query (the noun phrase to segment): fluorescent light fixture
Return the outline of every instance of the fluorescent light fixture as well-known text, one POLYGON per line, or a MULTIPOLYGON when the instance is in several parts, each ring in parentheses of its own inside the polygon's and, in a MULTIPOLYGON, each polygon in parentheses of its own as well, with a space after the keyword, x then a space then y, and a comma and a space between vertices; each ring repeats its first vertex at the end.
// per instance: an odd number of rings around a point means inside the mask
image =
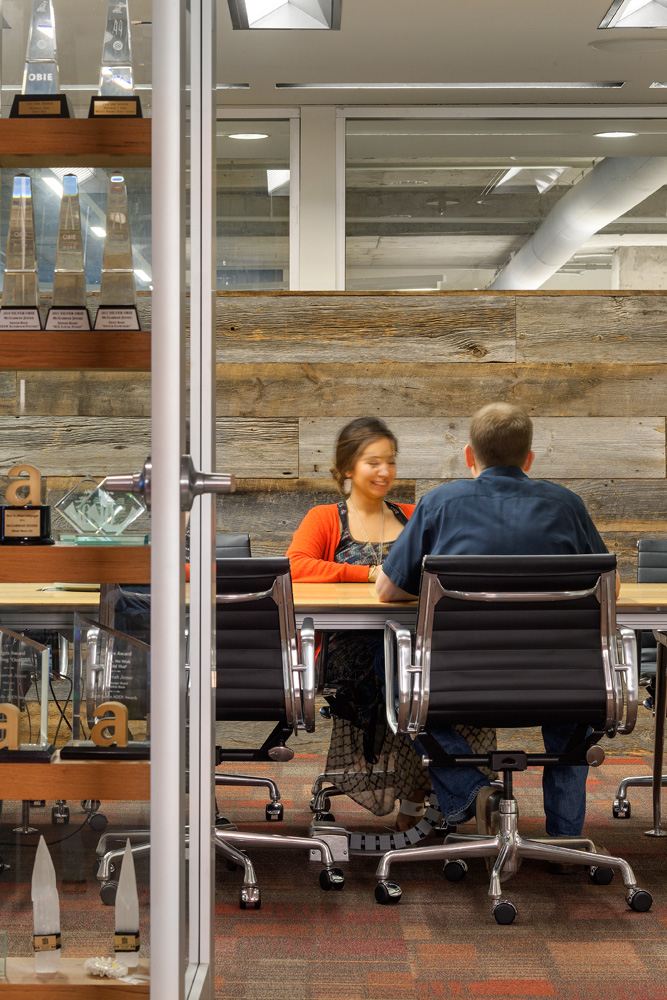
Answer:
POLYGON ((267 187, 269 195, 278 196, 289 196, 290 173, 290 169, 267 169, 267 187))
POLYGON ((654 82, 650 84, 650 89, 656 89, 667 88, 667 82, 654 82))
POLYGON ((141 269, 135 269, 134 273, 143 283, 150 284, 151 279, 146 273, 146 272, 141 269))
POLYGON ((667 28, 667 0, 615 0, 599 24, 599 29, 618 28, 667 28))
POLYGON ((340 30, 341 0, 228 0, 233 29, 240 30, 257 29, 290 30, 340 30))
POLYGON ((258 140, 268 138, 268 134, 264 133, 234 133, 228 135, 228 138, 234 139, 245 140, 258 140))
POLYGON ((404 90, 408 89, 421 90, 577 90, 600 89, 621 89, 624 85, 624 81, 590 81, 586 82, 478 82, 416 83, 275 83, 275 89, 348 90, 404 90))
POLYGON ((621 138, 634 137, 639 134, 635 132, 617 131, 609 131, 607 132, 594 133, 595 137, 606 138, 610 138, 614 139, 621 138))
POLYGON ((100 238, 104 238, 106 235, 106 230, 99 226, 91 226, 90 231, 95 235, 100 238))
POLYGON ((54 177, 44 177, 43 180, 46 185, 59 197, 62 197, 63 191, 63 187, 61 183, 54 177))

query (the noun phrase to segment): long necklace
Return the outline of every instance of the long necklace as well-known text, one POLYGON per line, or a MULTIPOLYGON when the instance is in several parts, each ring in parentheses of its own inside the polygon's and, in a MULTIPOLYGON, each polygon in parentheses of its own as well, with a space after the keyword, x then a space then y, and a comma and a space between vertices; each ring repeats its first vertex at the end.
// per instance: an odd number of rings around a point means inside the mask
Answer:
POLYGON ((366 538, 368 544, 372 549, 375 563, 378 567, 382 565, 383 551, 384 523, 385 517, 385 505, 383 501, 382 506, 381 529, 379 548, 379 556, 374 543, 372 543, 366 529, 352 500, 348 497, 348 502, 357 519, 366 538))

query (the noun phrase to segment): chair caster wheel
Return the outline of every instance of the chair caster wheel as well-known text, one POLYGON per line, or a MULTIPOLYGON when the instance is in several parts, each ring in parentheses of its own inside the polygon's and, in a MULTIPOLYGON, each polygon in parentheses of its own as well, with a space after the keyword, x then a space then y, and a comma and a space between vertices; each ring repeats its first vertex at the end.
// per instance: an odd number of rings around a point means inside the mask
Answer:
POLYGON ((68 806, 62 807, 53 806, 51 812, 51 821, 53 825, 57 825, 61 820, 65 826, 69 823, 70 815, 68 806))
POLYGON ((402 895, 402 891, 399 885, 391 881, 385 880, 378 883, 375 888, 374 893, 376 902, 384 905, 392 903, 396 903, 400 901, 402 895))
POLYGON ((100 832, 104 830, 108 824, 108 820, 105 815, 98 813, 92 813, 88 819, 88 825, 95 831, 100 832))
POLYGON ((100 886, 100 897, 104 905, 113 906, 115 903, 118 886, 117 881, 107 881, 100 886))
POLYGON ((631 816, 631 805, 629 800, 615 800, 612 809, 613 817, 618 819, 619 818, 629 819, 631 816))
POLYGON ((493 911, 493 915, 497 923, 501 925, 509 924, 513 922, 517 914, 517 910, 513 903, 507 900, 500 900, 494 906, 493 911))
POLYGON ((447 862, 444 866, 443 871, 445 878, 450 882, 454 883, 462 880, 465 876, 468 869, 466 863, 460 860, 453 860, 447 862))
POLYGON ((612 882, 614 873, 611 868, 599 866, 591 866, 588 871, 589 877, 594 884, 601 885, 607 885, 612 882))
POLYGON ((261 907, 261 892, 259 888, 255 886, 243 886, 240 891, 239 900, 239 907, 243 910, 250 909, 259 910, 261 907))
POLYGON ((325 869, 320 872, 319 880, 321 888, 326 891, 332 890, 342 890, 345 882, 344 874, 340 868, 334 867, 329 869, 325 869))
POLYGON ((216 828, 223 827, 231 827, 235 828, 230 820, 222 816, 218 816, 215 820, 215 824, 216 828))
POLYGON ((284 812, 282 802, 271 802, 266 805, 265 812, 266 821, 282 821, 284 812))
POLYGON ((315 813, 315 819, 322 822, 335 822, 335 816, 330 812, 315 813))
POLYGON ((626 897, 629 907, 637 912, 647 912, 651 907, 653 899, 649 892, 641 889, 634 889, 629 892, 626 897))

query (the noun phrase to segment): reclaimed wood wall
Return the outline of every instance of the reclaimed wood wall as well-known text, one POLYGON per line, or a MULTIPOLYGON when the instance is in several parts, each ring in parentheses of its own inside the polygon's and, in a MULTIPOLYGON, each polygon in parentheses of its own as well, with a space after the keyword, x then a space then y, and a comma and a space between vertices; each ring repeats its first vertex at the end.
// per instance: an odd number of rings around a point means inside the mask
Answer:
MULTIPOLYGON (((667 537, 667 482, 665 464, 665 419, 667 415, 667 293, 279 293, 220 293, 217 302, 217 468, 239 476, 239 492, 218 502, 218 529, 250 531, 254 554, 283 553, 296 526, 310 506, 338 498, 329 471, 336 432, 349 418, 376 414, 387 421, 399 438, 399 479, 392 496, 410 502, 443 480, 466 474, 462 453, 470 416, 481 405, 500 398, 524 405, 535 421, 535 476, 558 480, 581 494, 628 580, 636 573, 636 541, 639 536, 667 537)), ((20 460, 37 465, 46 477, 47 502, 53 503, 82 476, 138 471, 150 449, 150 383, 148 374, 137 373, 0 371, 0 474, 20 460)), ((53 528, 65 528, 56 515, 53 528)))

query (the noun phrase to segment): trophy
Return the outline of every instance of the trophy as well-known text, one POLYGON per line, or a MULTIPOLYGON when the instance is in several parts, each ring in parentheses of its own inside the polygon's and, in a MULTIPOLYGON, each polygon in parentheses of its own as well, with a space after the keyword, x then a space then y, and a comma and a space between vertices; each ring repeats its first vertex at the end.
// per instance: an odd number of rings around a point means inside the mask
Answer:
POLYGON ((136 291, 132 255, 128 210, 127 193, 124 176, 115 174, 110 177, 108 193, 106 223, 100 291, 100 303, 95 322, 95 330, 141 330, 136 305, 136 291))
POLYGON ((50 668, 50 651, 48 647, 4 627, 0 627, 0 761, 50 761, 55 750, 48 738, 48 699, 50 668))
POLYGON ((8 476, 17 480, 6 489, 6 505, 0 506, 0 545, 50 545, 54 544, 51 534, 50 506, 41 504, 41 475, 35 467, 28 465, 16 465, 9 470, 8 476))
POLYGON ((150 646, 148 642, 150 617, 150 596, 119 587, 113 593, 116 625, 130 627, 132 635, 78 614, 74 615, 74 652, 72 740, 59 751, 63 759, 145 759, 150 757, 150 646))
POLYGON ((108 5, 100 73, 99 96, 92 97, 88 117, 143 117, 139 97, 134 95, 131 49, 130 21, 128 7, 128 0, 109 0, 108 5))
POLYGON ((57 61, 55 24, 52 0, 33 0, 32 12, 21 95, 15 95, 9 117, 51 118, 74 118, 70 101, 66 95, 59 93, 59 73, 57 61))
POLYGON ((75 535, 60 535, 61 541, 79 544, 142 544, 148 541, 146 533, 129 535, 123 534, 147 509, 141 497, 133 493, 111 493, 104 488, 105 480, 99 484, 91 477, 84 477, 64 496, 55 505, 55 509, 75 531, 75 535))
POLYGON ((53 301, 48 313, 45 330, 91 330, 91 322, 86 303, 86 284, 83 257, 80 210, 77 177, 73 174, 66 174, 63 179, 63 193, 61 201, 53 287, 53 301))
POLYGON ((30 176, 20 174, 14 178, 5 261, 4 281, 0 314, 0 330, 42 330, 38 306, 39 296, 31 186, 30 176))

